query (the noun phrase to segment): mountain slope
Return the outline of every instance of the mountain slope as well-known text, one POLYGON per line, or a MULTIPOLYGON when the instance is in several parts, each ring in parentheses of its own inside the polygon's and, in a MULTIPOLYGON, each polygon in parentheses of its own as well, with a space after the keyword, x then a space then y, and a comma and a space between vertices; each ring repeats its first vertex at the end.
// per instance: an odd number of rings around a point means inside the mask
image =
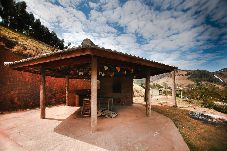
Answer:
POLYGON ((218 84, 224 84, 224 80, 215 74, 215 73, 204 70, 195 70, 191 71, 187 74, 189 74, 189 79, 193 80, 195 82, 208 82, 218 84))
MULTIPOLYGON (((191 80, 187 78, 189 78, 188 72, 190 71, 178 70, 177 69, 175 77, 176 79, 176 85, 179 87, 186 87, 192 84, 193 84, 195 83, 191 80)), ((155 83, 162 85, 162 86, 166 84, 169 86, 170 86, 172 85, 172 81, 171 74, 167 73, 165 74, 156 76, 151 78, 151 80, 154 84, 155 83)))
POLYGON ((51 51, 56 51, 56 49, 42 42, 36 40, 32 38, 22 34, 14 31, 10 29, 0 26, 0 42, 2 43, 13 52, 19 54, 26 56, 35 56, 44 53, 53 52, 51 51))
MULTIPOLYGON (((176 86, 178 87, 185 88, 191 85, 193 85, 197 83, 198 82, 207 83, 211 83, 217 86, 222 87, 226 84, 227 76, 227 70, 226 70, 223 69, 216 72, 212 72, 201 70, 177 70, 176 73, 176 86)), ((166 87, 171 87, 172 85, 172 80, 171 75, 170 73, 166 73, 164 74, 163 74, 151 77, 152 84, 153 83, 155 83, 163 86, 166 85, 168 86, 166 87)), ((139 86, 140 85, 146 81, 143 80, 135 80, 135 84, 136 82, 139 86)))

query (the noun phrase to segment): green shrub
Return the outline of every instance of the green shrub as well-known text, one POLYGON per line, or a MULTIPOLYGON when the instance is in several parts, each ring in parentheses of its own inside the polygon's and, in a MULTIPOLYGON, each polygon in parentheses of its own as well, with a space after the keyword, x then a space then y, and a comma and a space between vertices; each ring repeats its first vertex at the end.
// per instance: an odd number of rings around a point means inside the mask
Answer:
POLYGON ((204 101, 202 102, 202 106, 208 108, 213 108, 215 105, 213 101, 209 100, 208 101, 204 101))
POLYGON ((215 109, 217 111, 227 114, 227 106, 225 105, 219 105, 215 104, 213 107, 213 109, 215 109))
POLYGON ((211 108, 224 113, 227 113, 226 109, 227 107, 223 105, 219 105, 214 103, 215 102, 220 102, 227 103, 227 88, 221 89, 220 88, 215 86, 216 85, 208 84, 200 84, 196 85, 192 85, 187 89, 185 89, 183 93, 185 98, 186 98, 189 100, 197 100, 197 102, 201 102, 202 107, 211 108))

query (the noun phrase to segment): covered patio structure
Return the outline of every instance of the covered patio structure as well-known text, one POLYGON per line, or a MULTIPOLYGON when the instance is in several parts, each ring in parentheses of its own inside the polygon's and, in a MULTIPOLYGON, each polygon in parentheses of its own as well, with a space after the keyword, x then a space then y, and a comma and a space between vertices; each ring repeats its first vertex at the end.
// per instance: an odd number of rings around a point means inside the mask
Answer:
POLYGON ((171 66, 152 61, 146 59, 115 51, 109 49, 101 48, 96 45, 91 41, 89 39, 85 39, 79 47, 54 52, 13 62, 5 63, 10 67, 15 70, 28 72, 41 75, 40 90, 40 109, 41 111, 40 116, 42 119, 45 118, 45 106, 46 98, 45 77, 50 76, 58 78, 66 78, 66 106, 69 102, 69 79, 87 79, 91 81, 91 94, 90 98, 91 104, 91 130, 92 132, 96 131, 97 127, 97 117, 98 83, 97 85, 99 79, 100 83, 100 93, 109 97, 118 97, 122 100, 126 100, 126 104, 132 104, 133 94, 133 79, 146 78, 145 93, 146 110, 146 114, 148 117, 151 113, 150 105, 151 101, 150 82, 150 76, 152 76, 169 72, 172 72, 172 77, 173 81, 172 90, 173 101, 176 106, 175 81, 175 71, 176 67, 171 66), (122 92, 121 88, 124 89, 124 85, 121 85, 121 82, 124 82, 128 92, 122 92), (110 93, 108 89, 109 87, 113 87, 113 92, 110 93), (111 81, 111 85, 107 84, 111 81), (122 93, 128 93, 126 95, 122 93), (118 81, 116 83, 113 81, 118 81))

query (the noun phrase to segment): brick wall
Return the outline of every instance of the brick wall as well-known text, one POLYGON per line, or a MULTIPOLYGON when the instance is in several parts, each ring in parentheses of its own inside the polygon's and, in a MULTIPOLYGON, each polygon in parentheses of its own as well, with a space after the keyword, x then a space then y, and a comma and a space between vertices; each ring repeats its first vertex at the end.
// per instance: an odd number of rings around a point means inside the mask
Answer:
MULTIPOLYGON (((13 110, 27 108, 39 107, 39 92, 40 76, 34 74, 23 72, 16 71, 4 66, 4 62, 14 61, 26 58, 22 56, 14 53, 10 50, 6 48, 4 44, 0 43, 0 111, 13 110)), ((65 102, 65 79, 59 78, 46 77, 46 86, 47 100, 47 104, 57 104, 65 102)), ((73 91, 76 89, 90 89, 90 81, 80 80, 70 80, 70 90, 73 91)))

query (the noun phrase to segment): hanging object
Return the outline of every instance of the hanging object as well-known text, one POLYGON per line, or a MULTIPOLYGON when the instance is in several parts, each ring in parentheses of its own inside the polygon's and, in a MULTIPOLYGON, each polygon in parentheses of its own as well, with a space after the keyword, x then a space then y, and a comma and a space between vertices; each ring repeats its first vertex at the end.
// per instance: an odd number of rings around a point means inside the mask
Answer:
POLYGON ((110 76, 113 77, 114 76, 114 72, 112 72, 110 76))
POLYGON ((83 72, 79 72, 79 75, 83 75, 84 73, 83 72))
POLYGON ((116 69, 119 73, 121 69, 120 68, 120 67, 116 67, 116 69))
POLYGON ((108 70, 108 66, 104 66, 104 69, 107 70, 108 70))
POLYGON ((124 72, 125 76, 127 73, 126 69, 124 72))
POLYGON ((99 76, 103 76, 102 77, 106 75, 102 72, 99 72, 99 76))

